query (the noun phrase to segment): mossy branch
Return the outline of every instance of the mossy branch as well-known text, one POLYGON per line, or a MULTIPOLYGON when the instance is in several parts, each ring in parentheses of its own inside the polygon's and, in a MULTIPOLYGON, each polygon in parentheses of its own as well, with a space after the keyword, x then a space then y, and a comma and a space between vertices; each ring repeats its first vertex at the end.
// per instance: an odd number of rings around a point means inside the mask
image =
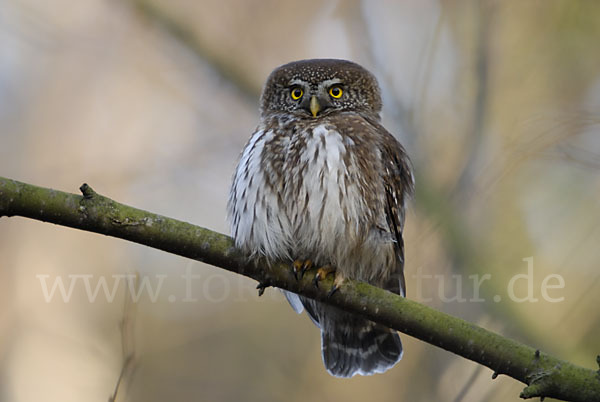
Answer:
POLYGON ((35 186, 0 177, 0 217, 20 216, 120 238, 213 265, 258 280, 259 287, 276 286, 327 303, 385 325, 488 367, 493 371, 492 379, 502 373, 528 385, 521 393, 521 398, 548 397, 571 401, 600 401, 600 372, 580 367, 484 329, 468 322, 364 283, 350 280, 346 281, 332 297, 327 298, 328 289, 332 286, 331 279, 326 279, 319 288, 314 287, 309 274, 296 281, 288 264, 274 264, 269 268, 252 263, 236 250, 230 237, 187 223, 124 205, 96 193, 86 183, 80 187, 83 196, 35 186))

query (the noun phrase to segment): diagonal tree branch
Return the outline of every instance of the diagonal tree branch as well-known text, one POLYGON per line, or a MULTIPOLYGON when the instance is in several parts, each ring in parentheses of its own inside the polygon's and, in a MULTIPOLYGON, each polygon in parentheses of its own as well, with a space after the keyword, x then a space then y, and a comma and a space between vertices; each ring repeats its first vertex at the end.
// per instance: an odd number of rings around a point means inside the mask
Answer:
POLYGON ((249 262, 247 258, 236 250, 230 237, 191 224, 123 205, 96 193, 85 183, 80 188, 83 196, 43 188, 0 177, 0 217, 21 216, 124 239, 210 264, 258 280, 259 287, 274 286, 313 298, 363 316, 493 369, 493 378, 500 374, 505 374, 528 385, 521 393, 522 398, 541 396, 573 401, 600 401, 600 372, 580 367, 484 329, 468 322, 364 283, 347 280, 331 298, 327 298, 327 293, 332 284, 329 278, 318 288, 314 287, 309 276, 296 280, 287 264, 281 263, 266 267, 249 262))

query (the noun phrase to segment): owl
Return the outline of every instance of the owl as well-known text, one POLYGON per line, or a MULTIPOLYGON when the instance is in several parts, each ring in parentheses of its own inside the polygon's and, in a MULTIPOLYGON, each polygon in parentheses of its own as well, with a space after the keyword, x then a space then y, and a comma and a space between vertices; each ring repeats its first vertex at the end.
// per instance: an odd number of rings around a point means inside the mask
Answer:
MULTIPOLYGON (((292 62, 279 67, 270 74, 262 92, 260 123, 245 146, 234 174, 228 204, 228 214, 235 245, 252 257, 272 261, 288 261, 294 273, 303 274, 306 269, 316 269, 315 284, 327 274, 334 273, 334 289, 347 278, 365 282, 405 296, 403 227, 405 218, 405 205, 413 190, 414 182, 409 159, 403 147, 380 123, 382 102, 378 82, 369 71, 350 61, 331 59, 315 59, 292 62)), ((328 372, 337 377, 350 377, 384 372, 400 360, 403 352, 400 339, 396 331, 339 309, 289 292, 284 292, 293 309, 300 314, 304 309, 321 332, 323 362, 328 372)))

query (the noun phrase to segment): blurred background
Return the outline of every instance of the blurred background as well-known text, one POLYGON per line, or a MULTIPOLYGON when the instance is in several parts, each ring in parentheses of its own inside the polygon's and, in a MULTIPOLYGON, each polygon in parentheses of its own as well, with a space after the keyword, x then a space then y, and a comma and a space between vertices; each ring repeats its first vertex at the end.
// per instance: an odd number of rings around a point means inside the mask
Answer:
MULTIPOLYGON (((600 3, 588 1, 385 1, 169 0, 5 0, 0 3, 0 176, 75 193, 84 181, 100 193, 124 203, 227 233, 225 208, 230 180, 239 153, 258 122, 258 99, 263 82, 274 67, 292 60, 322 57, 347 58, 362 64, 378 77, 384 95, 384 124, 407 147, 416 169, 417 193, 410 207, 406 232, 408 297, 589 368, 596 368, 595 357, 600 351, 600 251, 600 3)), ((0 401, 8 401, 228 401, 362 401, 376 396, 379 401, 517 401, 523 385, 507 377, 491 380, 491 370, 404 335, 404 359, 387 374, 343 380, 328 376, 321 362, 319 333, 306 316, 295 315, 279 292, 271 288, 259 299, 252 281, 206 265, 119 240, 16 217, 0 219, 0 401), (123 275, 137 275, 136 290, 149 286, 133 304, 123 275), (100 289, 92 301, 90 294, 103 279, 111 296, 100 289), (64 298, 57 281, 65 286, 64 298)))

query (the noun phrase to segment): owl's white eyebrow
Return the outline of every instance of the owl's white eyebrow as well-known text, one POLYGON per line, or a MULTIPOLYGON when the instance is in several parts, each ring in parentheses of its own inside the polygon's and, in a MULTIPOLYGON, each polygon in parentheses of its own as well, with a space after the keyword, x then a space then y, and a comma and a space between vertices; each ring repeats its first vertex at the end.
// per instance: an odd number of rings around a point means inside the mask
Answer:
POLYGON ((327 80, 322 82, 320 86, 327 87, 337 84, 341 84, 342 82, 342 80, 338 78, 334 78, 334 79, 327 80))
MULTIPOLYGON (((319 85, 322 87, 328 87, 332 85, 339 84, 343 83, 341 82, 343 81, 338 78, 328 80, 324 81, 319 85)), ((289 82, 288 86, 301 85, 307 84, 306 83, 306 81, 299 79, 294 79, 290 81, 289 82)))
POLYGON ((306 84, 306 82, 302 80, 298 79, 290 80, 288 86, 301 85, 306 84))

